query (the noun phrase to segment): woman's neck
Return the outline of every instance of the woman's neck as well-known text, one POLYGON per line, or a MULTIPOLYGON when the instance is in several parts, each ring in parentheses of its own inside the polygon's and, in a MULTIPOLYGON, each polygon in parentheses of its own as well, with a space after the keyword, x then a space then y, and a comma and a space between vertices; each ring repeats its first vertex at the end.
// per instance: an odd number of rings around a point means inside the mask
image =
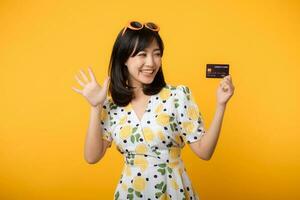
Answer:
POLYGON ((133 99, 138 100, 138 99, 142 99, 147 96, 147 94, 146 96, 143 92, 143 84, 136 82, 129 81, 129 83, 133 88, 134 86, 133 91, 133 99))
POLYGON ((133 90, 134 99, 139 99, 145 96, 145 94, 143 92, 143 88, 141 87, 137 87, 133 89, 133 90))

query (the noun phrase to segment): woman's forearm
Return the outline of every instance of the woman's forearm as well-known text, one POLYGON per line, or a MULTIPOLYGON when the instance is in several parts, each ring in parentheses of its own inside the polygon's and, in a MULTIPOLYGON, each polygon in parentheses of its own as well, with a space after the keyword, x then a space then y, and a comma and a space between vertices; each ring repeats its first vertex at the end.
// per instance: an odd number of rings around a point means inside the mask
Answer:
POLYGON ((86 161, 91 164, 95 163, 101 159, 102 147, 102 129, 100 121, 100 114, 102 110, 102 105, 98 105, 97 107, 91 107, 90 117, 89 126, 87 132, 85 144, 85 148, 84 155, 86 161))
POLYGON ((216 110, 216 111, 212 122, 205 136, 202 140, 200 145, 201 151, 205 156, 206 159, 210 159, 211 158, 213 154, 218 141, 219 136, 222 124, 224 114, 226 107, 226 105, 218 105, 217 103, 216 110))

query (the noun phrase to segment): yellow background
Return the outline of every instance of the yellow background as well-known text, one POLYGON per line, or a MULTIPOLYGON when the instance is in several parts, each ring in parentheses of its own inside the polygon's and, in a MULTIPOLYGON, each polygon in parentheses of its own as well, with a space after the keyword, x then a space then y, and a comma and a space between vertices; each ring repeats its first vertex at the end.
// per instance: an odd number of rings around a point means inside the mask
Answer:
POLYGON ((189 86, 198 104, 208 129, 215 113, 216 91, 220 79, 205 79, 205 64, 210 63, 229 63, 234 84, 236 88, 234 95, 227 105, 220 137, 215 153, 210 161, 199 160, 187 145, 183 152, 183 159, 194 186, 203 200, 228 199, 258 200, 273 199, 299 199, 300 163, 299 138, 299 104, 300 8, 300 1, 198 1, 91 1, 31 1, 1 0, 0 5, 0 111, 0 199, 7 200, 94 199, 111 199, 121 173, 123 158, 116 150, 114 144, 100 162, 94 165, 87 164, 83 157, 84 140, 88 124, 90 108, 86 100, 72 90, 71 86, 79 86, 74 77, 80 68, 85 70, 91 65, 100 84, 104 81, 113 44, 119 31, 130 19, 155 22, 161 26, 160 33, 165 43, 165 53, 163 59, 163 65, 166 81, 174 85, 183 84, 189 86))

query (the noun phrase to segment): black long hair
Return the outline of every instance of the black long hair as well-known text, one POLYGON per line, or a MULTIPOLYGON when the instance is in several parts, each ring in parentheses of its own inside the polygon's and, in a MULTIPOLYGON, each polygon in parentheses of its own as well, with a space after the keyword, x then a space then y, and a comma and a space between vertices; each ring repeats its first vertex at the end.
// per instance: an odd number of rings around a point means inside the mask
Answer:
MULTIPOLYGON (((119 106, 125 106, 129 104, 133 98, 133 88, 128 84, 129 72, 127 67, 125 63, 131 54, 133 58, 138 52, 139 52, 150 46, 153 40, 157 41, 159 48, 161 52, 161 56, 163 56, 164 45, 162 40, 158 32, 153 31, 145 27, 141 28, 143 29, 137 30, 132 30, 127 28, 125 33, 122 37, 123 28, 119 33, 114 44, 110 60, 108 73, 110 77, 109 93, 110 93, 114 103, 119 106), (135 52, 134 52, 135 45, 136 47, 135 52)), ((162 66, 160 66, 159 70, 151 84, 143 84, 143 93, 147 95, 153 95, 158 93, 162 88, 166 86, 162 69, 162 66)))

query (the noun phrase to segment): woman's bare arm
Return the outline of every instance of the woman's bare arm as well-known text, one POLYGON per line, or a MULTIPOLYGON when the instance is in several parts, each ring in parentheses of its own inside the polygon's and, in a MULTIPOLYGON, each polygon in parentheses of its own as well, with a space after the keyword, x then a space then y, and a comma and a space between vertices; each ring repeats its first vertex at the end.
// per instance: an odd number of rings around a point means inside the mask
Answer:
POLYGON ((189 145, 194 153, 200 158, 204 160, 210 160, 216 147, 222 125, 223 118, 226 106, 222 106, 217 106, 215 115, 213 119, 212 123, 209 129, 200 141, 194 142, 189 145))
POLYGON ((191 143, 190 146, 194 153, 199 157, 204 160, 210 160, 213 154, 217 144, 222 125, 222 123, 227 103, 234 93, 235 88, 232 82, 232 79, 230 75, 227 75, 221 82, 218 88, 217 89, 217 101, 216 112, 211 125, 206 135, 204 135, 202 139, 196 142, 191 143))
POLYGON ((78 93, 85 97, 86 99, 91 105, 90 121, 86 137, 84 151, 84 157, 87 162, 91 164, 97 163, 100 159, 104 156, 106 149, 110 143, 107 141, 102 139, 102 129, 101 125, 100 114, 102 111, 102 107, 107 95, 107 92, 109 87, 109 83, 110 77, 107 77, 104 82, 103 87, 99 85, 93 72, 89 66, 88 71, 90 76, 90 80, 82 69, 80 71, 82 79, 76 75, 75 78, 79 84, 84 88, 80 89, 72 87, 73 90, 78 93))
POLYGON ((85 160, 90 164, 94 164, 98 162, 104 155, 106 151, 106 150, 110 143, 102 138, 102 129, 100 121, 100 114, 102 110, 102 104, 99 105, 95 107, 92 106, 91 109, 89 126, 87 132, 85 143, 84 156, 85 160))

